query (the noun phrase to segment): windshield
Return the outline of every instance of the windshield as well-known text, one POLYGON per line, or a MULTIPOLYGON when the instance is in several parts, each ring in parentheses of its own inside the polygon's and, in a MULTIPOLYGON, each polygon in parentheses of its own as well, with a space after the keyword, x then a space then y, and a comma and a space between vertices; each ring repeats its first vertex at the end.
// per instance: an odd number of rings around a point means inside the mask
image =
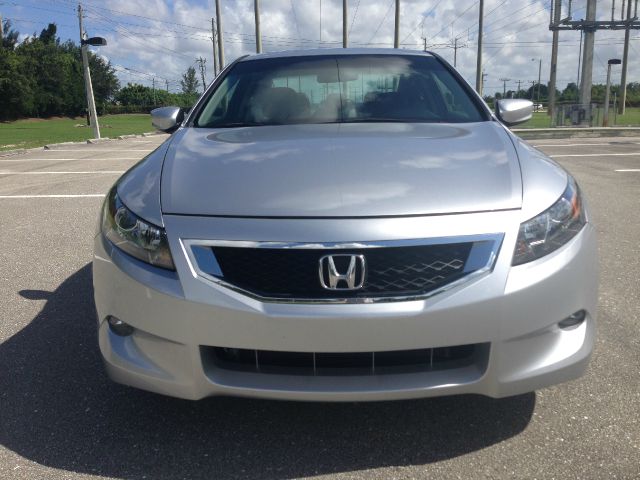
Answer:
POLYGON ((216 128, 246 126, 319 123, 378 122, 439 122, 454 123, 482 121, 488 119, 468 92, 443 64, 433 57, 413 55, 340 55, 335 56, 286 57, 243 61, 235 65, 205 102, 194 123, 198 127, 216 128))

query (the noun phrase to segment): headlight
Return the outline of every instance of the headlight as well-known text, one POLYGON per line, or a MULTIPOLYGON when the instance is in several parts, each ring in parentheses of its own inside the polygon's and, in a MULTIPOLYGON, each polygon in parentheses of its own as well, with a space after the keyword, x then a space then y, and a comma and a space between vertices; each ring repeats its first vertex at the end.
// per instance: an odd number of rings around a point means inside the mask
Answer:
POLYGON ((122 203, 117 194, 115 186, 109 193, 104 205, 102 219, 102 231, 105 236, 115 247, 144 262, 166 269, 175 270, 167 239, 165 230, 149 223, 134 214, 122 203))
POLYGON ((578 187, 574 180, 570 176, 567 188, 557 202, 537 216, 521 224, 513 258, 512 265, 518 265, 535 260, 554 251, 564 245, 578 233, 586 223, 586 219, 578 187))

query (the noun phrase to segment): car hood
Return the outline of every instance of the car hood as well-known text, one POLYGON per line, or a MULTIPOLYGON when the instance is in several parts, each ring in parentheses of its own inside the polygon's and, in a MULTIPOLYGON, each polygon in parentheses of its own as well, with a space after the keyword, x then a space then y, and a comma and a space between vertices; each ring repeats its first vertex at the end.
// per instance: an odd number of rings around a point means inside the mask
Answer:
POLYGON ((162 173, 161 200, 163 213, 174 214, 268 217, 354 217, 420 215, 485 211, 520 208, 522 200, 521 174, 515 149, 507 133, 496 121, 467 124, 411 124, 391 123, 296 125, 218 129, 184 128, 176 132, 166 155, 162 173))

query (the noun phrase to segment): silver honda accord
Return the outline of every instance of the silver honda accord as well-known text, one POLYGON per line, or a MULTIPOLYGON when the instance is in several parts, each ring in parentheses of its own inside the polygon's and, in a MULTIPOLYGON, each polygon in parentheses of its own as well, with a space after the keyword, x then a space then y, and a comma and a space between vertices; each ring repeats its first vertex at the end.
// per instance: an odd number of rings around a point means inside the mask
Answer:
POLYGON ((524 100, 501 100, 494 114, 452 67, 435 54, 385 49, 324 49, 262 54, 240 58, 221 73, 188 114, 171 106, 151 112, 155 127, 173 133, 165 143, 122 176, 107 195, 95 241, 93 278, 99 326, 99 344, 110 377, 117 382, 168 395, 191 399, 223 395, 302 400, 341 401, 384 400, 468 393, 497 397, 519 394, 579 377, 585 371, 594 343, 597 295, 597 257, 595 231, 579 187, 570 174, 505 128, 531 118, 532 104, 524 100))

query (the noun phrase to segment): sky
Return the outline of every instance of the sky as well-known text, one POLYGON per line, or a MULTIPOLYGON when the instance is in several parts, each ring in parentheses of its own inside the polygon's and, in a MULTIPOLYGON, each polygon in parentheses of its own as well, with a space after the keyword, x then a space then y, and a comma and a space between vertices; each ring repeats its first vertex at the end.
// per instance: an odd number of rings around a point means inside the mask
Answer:
MULTIPOLYGON (((200 57, 206 59, 206 81, 210 82, 213 76, 211 17, 215 16, 215 0, 83 0, 85 28, 89 35, 106 37, 108 45, 93 50, 112 62, 122 85, 130 82, 156 86, 174 92, 180 91, 179 80, 189 66, 199 67, 195 60, 200 57)), ((539 59, 542 59, 541 83, 546 84, 549 78, 552 33, 548 29, 550 0, 485 0, 483 70, 487 74, 484 93, 491 94, 502 90, 506 79, 506 88, 515 90, 520 80, 523 90, 538 78, 539 59)), ((422 50, 426 39, 427 47, 453 64, 453 39, 458 39, 457 69, 474 86, 475 80, 478 28, 478 0, 401 0, 400 37, 401 48, 422 50)), ((260 0, 263 51, 342 47, 342 0, 260 0)), ((11 20, 14 28, 21 33, 21 40, 34 33, 38 34, 50 22, 57 23, 60 38, 78 41, 79 33, 77 10, 78 2, 71 0, 0 0, 0 15, 11 20)), ((393 47, 394 0, 348 0, 349 45, 362 47, 393 47)), ((228 63, 239 56, 255 52, 255 40, 253 0, 220 0, 222 10, 225 56, 228 63)), ((568 83, 577 81, 580 44, 580 31, 562 31, 560 35, 557 86, 562 89, 568 83)), ((608 58, 622 58, 624 31, 597 31, 593 83, 605 83, 608 58)), ((631 31, 628 80, 640 81, 640 31, 631 31)), ((597 19, 610 20, 612 0, 598 0, 597 19)), ((581 19, 585 17, 586 0, 573 0, 572 19, 581 19)), ((612 84, 620 83, 620 67, 613 67, 612 84)), ((567 1, 563 0, 563 17, 567 16, 567 1)), ((620 17, 620 1, 617 1, 616 19, 620 17)))

